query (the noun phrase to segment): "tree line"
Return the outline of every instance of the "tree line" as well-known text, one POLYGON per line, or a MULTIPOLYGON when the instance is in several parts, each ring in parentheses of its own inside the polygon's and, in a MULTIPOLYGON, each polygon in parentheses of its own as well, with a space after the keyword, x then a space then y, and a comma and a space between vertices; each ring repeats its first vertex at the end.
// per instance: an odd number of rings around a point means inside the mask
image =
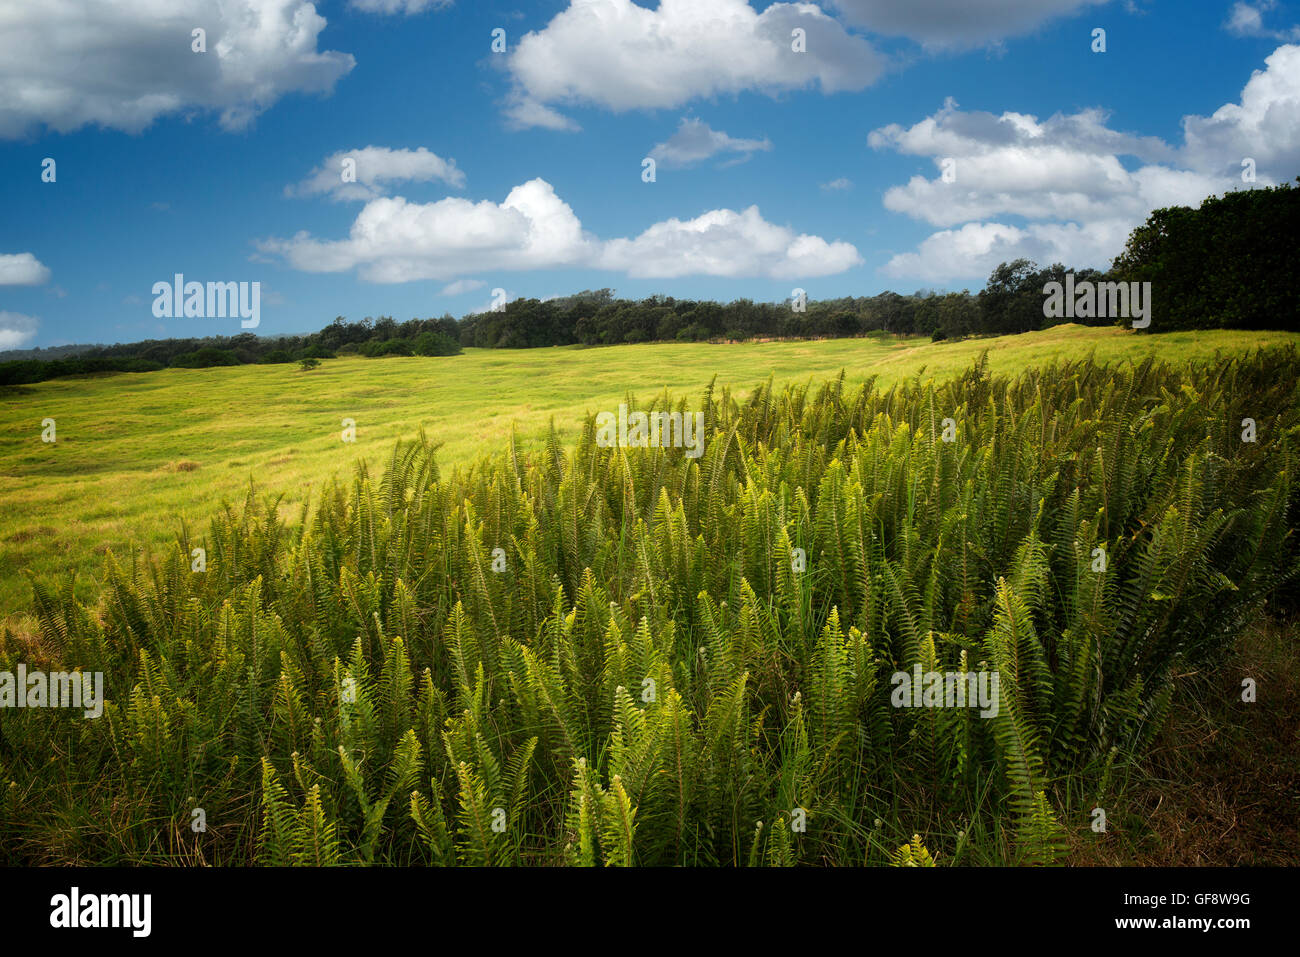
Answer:
POLYGON ((1024 258, 997 265, 982 291, 897 293, 774 303, 741 299, 728 303, 656 295, 640 300, 619 299, 607 288, 549 300, 517 299, 499 308, 462 317, 416 318, 400 323, 388 315, 349 323, 342 315, 316 333, 268 338, 245 332, 235 336, 156 340, 108 346, 63 347, 0 364, 0 385, 22 384, 65 375, 327 359, 351 353, 368 357, 457 355, 465 348, 531 348, 562 345, 607 345, 659 341, 735 341, 778 338, 839 338, 879 334, 929 336, 933 340, 1026 332, 1069 321, 1090 325, 1129 324, 1126 316, 1098 315, 1045 316, 1045 287, 1073 273, 1075 286, 1085 283, 1151 283, 1149 332, 1213 328, 1300 330, 1300 189, 1287 185, 1236 191, 1205 199, 1198 208, 1176 207, 1156 210, 1135 230, 1108 270, 1073 270, 1058 262, 1044 268, 1024 258))

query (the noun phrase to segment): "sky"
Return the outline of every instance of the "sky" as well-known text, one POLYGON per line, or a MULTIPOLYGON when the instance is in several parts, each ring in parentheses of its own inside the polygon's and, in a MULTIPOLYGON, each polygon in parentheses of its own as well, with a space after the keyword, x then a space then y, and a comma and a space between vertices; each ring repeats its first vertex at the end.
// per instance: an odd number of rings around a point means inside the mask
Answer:
POLYGON ((154 284, 184 281, 260 283, 259 335, 316 331, 335 318, 460 316, 488 308, 497 296, 548 298, 608 286, 619 295, 781 301, 803 288, 810 299, 924 289, 979 290, 996 264, 1018 258, 1104 269, 1151 210, 1300 176, 1300 9, 1279 0, 831 0, 814 3, 713 0, 521 2, 446 0, 0 0, 0 349, 241 333, 239 317, 156 316, 154 284))

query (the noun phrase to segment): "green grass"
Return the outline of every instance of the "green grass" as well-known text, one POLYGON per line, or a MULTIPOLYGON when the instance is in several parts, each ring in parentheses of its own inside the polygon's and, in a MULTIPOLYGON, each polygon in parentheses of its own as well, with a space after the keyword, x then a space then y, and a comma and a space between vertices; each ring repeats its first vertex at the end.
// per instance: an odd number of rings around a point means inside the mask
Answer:
POLYGON ((693 397, 714 377, 743 394, 772 374, 777 382, 819 382, 845 371, 851 384, 877 374, 884 385, 918 374, 943 378, 968 366, 987 348, 993 373, 1013 373, 1049 360, 1094 355, 1101 362, 1156 356, 1178 362, 1300 340, 1300 334, 1223 331, 1140 337, 1120 329, 1068 325, 1020 336, 935 343, 922 339, 884 336, 845 340, 729 344, 656 344, 583 349, 473 350, 455 358, 338 359, 308 373, 284 364, 64 379, 0 391, 0 619, 18 620, 31 598, 22 568, 45 577, 76 570, 83 598, 94 595, 105 550, 126 558, 134 548, 171 541, 183 521, 201 533, 223 499, 241 500, 251 478, 260 489, 285 493, 284 506, 295 507, 333 475, 345 475, 359 457, 376 466, 386 460, 396 439, 412 437, 421 427, 442 447, 443 466, 463 464, 500 450, 513 425, 525 447, 538 439, 552 419, 561 438, 575 437, 586 414, 614 408, 628 393, 644 399, 663 390, 693 397), (48 416, 57 420, 57 444, 41 443, 41 421, 48 416), (357 420, 357 442, 346 446, 339 437, 345 416, 357 420))

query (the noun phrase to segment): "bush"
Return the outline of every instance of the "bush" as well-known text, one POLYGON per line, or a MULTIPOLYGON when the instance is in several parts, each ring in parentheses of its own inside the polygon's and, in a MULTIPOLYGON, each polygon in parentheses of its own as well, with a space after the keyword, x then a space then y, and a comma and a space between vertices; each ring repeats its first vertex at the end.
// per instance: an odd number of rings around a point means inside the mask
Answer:
POLYGON ((305 357, 299 360, 299 364, 302 371, 309 371, 320 366, 320 360, 313 357, 305 357))
POLYGON ((387 340, 374 340, 365 343, 360 347, 361 355, 372 358, 379 358, 393 356, 411 356, 415 354, 412 341, 403 339, 391 339, 387 340))
POLYGON ((122 362, 122 371, 132 373, 140 373, 156 371, 165 368, 164 364, 160 362, 141 358, 142 359, 128 359, 122 362))
POLYGON ((164 367, 161 363, 145 359, 133 358, 75 357, 53 360, 18 360, 0 363, 0 386, 29 384, 65 376, 112 373, 121 372, 135 373, 155 371, 164 367))
POLYGON ((53 377, 48 374, 53 363, 39 360, 15 360, 0 364, 0 385, 14 385, 35 383, 53 377))
POLYGON ((423 356, 448 356, 457 355, 463 353, 463 348, 458 341, 443 333, 435 331, 426 331, 418 336, 414 342, 414 353, 423 356))
POLYGON ((195 351, 179 355, 172 359, 171 366, 182 368, 205 368, 223 366, 231 366, 240 364, 234 352, 213 347, 206 347, 195 351))

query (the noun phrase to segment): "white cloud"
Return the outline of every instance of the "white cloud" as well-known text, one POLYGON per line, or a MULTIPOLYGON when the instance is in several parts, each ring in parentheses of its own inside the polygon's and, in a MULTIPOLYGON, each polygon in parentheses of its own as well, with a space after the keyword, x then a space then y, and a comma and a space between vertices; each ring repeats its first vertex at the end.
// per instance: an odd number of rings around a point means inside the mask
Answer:
POLYGON ((321 241, 301 232, 290 240, 268 240, 258 245, 263 251, 283 255, 293 267, 311 272, 334 272, 357 268, 363 279, 379 282, 401 282, 419 279, 452 279, 461 274, 489 269, 533 269, 572 264, 587 258, 591 241, 568 205, 559 200, 550 184, 537 178, 513 189, 502 204, 451 197, 428 204, 412 203, 401 197, 372 199, 359 213, 347 239, 321 241))
POLYGON ((1226 174, 1233 172, 1239 175, 1243 158, 1252 157, 1263 171, 1272 171, 1279 179, 1291 179, 1300 169, 1300 45, 1282 45, 1266 58, 1264 71, 1254 71, 1244 88, 1239 103, 1224 105, 1209 117, 1189 116, 1183 118, 1184 139, 1183 160, 1194 168, 1226 174))
POLYGON ((0 254, 0 286, 13 285, 38 285, 47 281, 51 274, 49 269, 45 266, 30 252, 14 254, 0 254))
POLYGON ((471 273, 577 267, 618 270, 635 277, 666 277, 690 275, 796 277, 829 275, 861 263, 857 250, 849 243, 831 242, 764 221, 756 206, 742 211, 714 210, 687 221, 672 219, 652 225, 637 237, 603 241, 584 230, 576 215, 547 182, 536 178, 513 189, 503 203, 475 202, 454 197, 427 204, 410 203, 402 197, 374 199, 362 209, 345 240, 319 240, 302 231, 290 239, 269 239, 257 244, 263 252, 283 257, 292 267, 308 272, 341 272, 356 268, 363 279, 382 283, 429 279, 449 280, 471 273))
POLYGON ((1028 114, 963 112, 950 99, 940 111, 909 128, 893 124, 870 133, 870 146, 931 158, 938 173, 932 180, 920 175, 885 192, 885 208, 944 229, 928 237, 914 252, 895 255, 882 270, 890 276, 939 282, 984 277, 999 262, 1024 256, 1044 264, 1058 260, 1072 266, 1105 268, 1121 251, 1129 233, 1155 209, 1178 205, 1197 207, 1206 197, 1241 188, 1241 160, 1248 155, 1256 159, 1258 185, 1273 185, 1274 177, 1287 179, 1300 164, 1300 46, 1284 46, 1275 51, 1245 85, 1239 104, 1226 104, 1209 117, 1184 116, 1184 143, 1178 147, 1152 137, 1137 137, 1108 128, 1106 113, 1091 109, 1042 121, 1028 114), (996 219, 1005 216, 1023 217, 1027 224, 1017 226, 996 219))
POLYGON ((1229 17, 1223 27, 1237 36, 1257 36, 1263 30, 1261 10, 1263 5, 1256 7, 1244 2, 1239 2, 1234 4, 1229 17))
POLYGON ((31 340, 37 333, 39 322, 37 318, 6 311, 0 311, 0 350, 5 350, 18 348, 31 340))
POLYGON ((840 177, 825 183, 821 184, 820 189, 827 191, 841 191, 851 189, 853 185, 850 179, 844 177, 840 177))
POLYGON ((453 5, 454 0, 349 0, 349 7, 364 12, 383 14, 394 14, 401 13, 409 16, 432 9, 442 9, 453 5))
POLYGON ((981 45, 1030 32, 1051 19, 1073 15, 1109 0, 979 0, 905 0, 831 0, 832 4, 846 15, 846 19, 877 33, 904 36, 932 46, 968 47, 981 45))
POLYGON ((1263 14, 1277 7, 1276 0, 1257 0, 1257 3, 1238 2, 1234 4, 1224 27, 1228 32, 1240 37, 1268 38, 1278 40, 1300 40, 1300 27, 1294 26, 1287 29, 1276 30, 1264 27, 1263 14))
POLYGON ((1024 257, 1043 265, 1062 262, 1074 267, 1105 267, 1120 250, 1133 224, 1126 221, 1107 220, 1089 223, 1086 228, 1075 223, 1035 223, 1022 228, 1000 223, 969 223, 958 229, 936 232, 922 242, 916 251, 894 256, 881 270, 886 276, 942 283, 957 279, 984 279, 1002 262, 1024 257))
POLYGON ((905 186, 892 187, 883 195, 886 208, 938 226, 950 226, 1005 213, 1032 219, 1097 219, 1120 216, 1139 219, 1163 200, 1179 203, 1196 202, 1225 185, 1221 178, 1171 170, 1151 163, 1129 173, 1119 157, 1137 155, 1174 157, 1175 151, 1161 143, 1146 142, 1104 129, 1105 115, 1091 110, 1070 116, 1057 115, 1044 122, 1022 114, 959 113, 950 101, 940 112, 905 131, 895 126, 872 132, 869 143, 877 149, 892 146, 906 153, 930 155, 940 173, 933 179, 914 175, 905 186), (944 180, 945 167, 952 181, 944 180))
POLYGON ((513 93, 504 110, 504 114, 510 127, 517 129, 535 127, 566 132, 578 132, 581 128, 579 124, 555 110, 534 100, 523 98, 513 93))
POLYGON ((654 225, 635 238, 609 240, 598 262, 604 268, 624 271, 632 278, 664 278, 694 275, 733 277, 762 276, 777 278, 818 277, 842 272, 863 262, 856 249, 846 242, 828 242, 817 236, 795 234, 792 230, 765 221, 755 205, 739 213, 725 209, 711 211, 686 222, 674 218, 654 225))
POLYGON ((445 296, 457 296, 483 288, 487 285, 484 281, 473 279, 465 279, 463 280, 458 280, 449 284, 442 289, 440 295, 445 296))
POLYGON ((350 200, 367 201, 387 194, 389 185, 404 182, 426 182, 438 180, 458 188, 465 185, 465 174, 457 167, 454 159, 444 159, 422 147, 416 150, 368 146, 362 149, 337 152, 328 157, 301 183, 286 187, 286 196, 307 196, 325 194, 338 201, 350 200), (347 158, 353 160, 355 181, 343 182, 344 162, 347 158))
POLYGON ((665 167, 688 167, 723 153, 739 154, 726 165, 746 161, 755 151, 771 151, 772 143, 766 137, 762 140, 735 138, 722 131, 715 131, 700 119, 683 117, 680 122, 678 130, 665 142, 657 144, 648 154, 665 167))
POLYGON ((1107 113, 1091 108, 1072 115, 1057 114, 1041 123, 1033 116, 1009 111, 999 115, 981 111, 961 112, 951 96, 936 114, 908 128, 892 124, 872 132, 867 140, 874 149, 891 148, 907 154, 934 156, 966 156, 1016 148, 1029 149, 1058 148, 1075 151, 1129 155, 1151 160, 1164 160, 1173 157, 1174 150, 1157 137, 1140 137, 1111 130, 1106 125, 1107 113))
POLYGON ((544 29, 524 35, 506 56, 513 87, 506 104, 506 115, 514 125, 573 130, 577 125, 554 109, 556 105, 594 105, 618 112, 637 109, 676 108, 694 99, 756 90, 770 95, 817 86, 824 93, 861 90, 880 76, 885 60, 865 39, 847 33, 841 24, 812 3, 772 3, 760 15, 744 0, 663 0, 655 10, 639 6, 628 0, 572 0, 569 7, 554 17, 544 29), (792 31, 799 27, 806 32, 806 53, 792 50, 792 31))
POLYGON ((0 17, 0 137, 20 137, 43 124, 62 134, 92 124, 133 133, 140 132, 161 116, 197 110, 217 110, 223 128, 240 130, 287 93, 327 93, 355 64, 350 54, 317 50, 317 37, 327 22, 304 0, 51 0, 6 5, 0 17), (206 53, 192 52, 191 31, 199 26, 206 31, 206 53))

